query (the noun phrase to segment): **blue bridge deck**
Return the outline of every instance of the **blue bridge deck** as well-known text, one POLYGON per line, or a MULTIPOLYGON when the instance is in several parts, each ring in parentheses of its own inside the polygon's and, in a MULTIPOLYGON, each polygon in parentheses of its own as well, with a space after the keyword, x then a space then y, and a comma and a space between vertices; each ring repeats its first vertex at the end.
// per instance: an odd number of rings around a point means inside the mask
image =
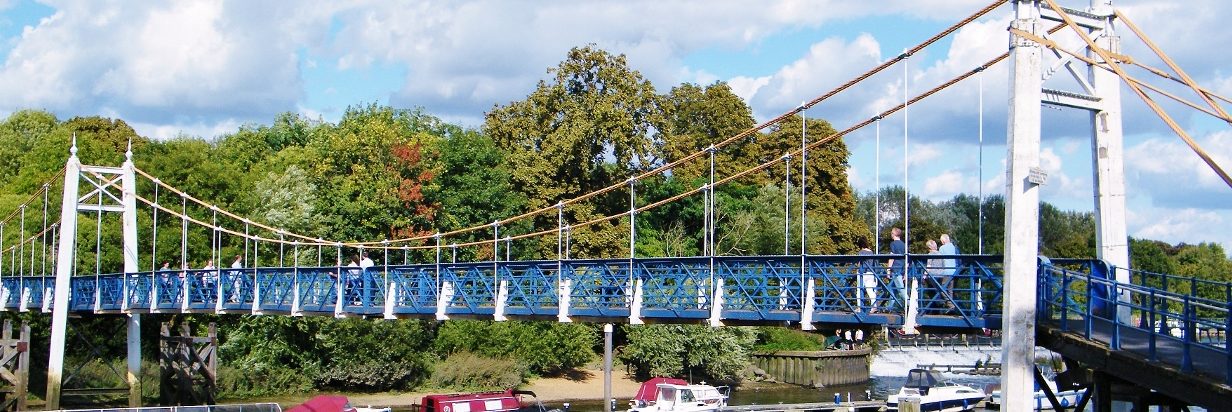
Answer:
MULTIPOLYGON (((904 283, 919 284, 918 319, 919 326, 975 329, 1000 327, 1001 302, 1001 257, 962 255, 953 268, 924 268, 924 259, 910 261, 906 283, 881 267, 894 255, 871 256, 792 256, 485 262, 375 266, 364 270, 354 267, 284 267, 146 272, 72 277, 69 306, 76 313, 185 312, 404 317, 510 317, 564 319, 581 318, 631 318, 657 322, 698 322, 710 320, 746 324, 781 324, 805 319, 818 323, 903 325, 908 294, 904 283)), ((5 310, 49 310, 55 279, 48 277, 0 277, 5 310)))
MULTIPOLYGON (((925 260, 909 256, 905 278, 883 268, 890 259, 903 259, 901 255, 870 256, 780 256, 441 263, 369 267, 279 267, 147 272, 71 277, 70 312, 98 314, 139 313, 192 313, 406 317, 448 319, 452 317, 570 321, 626 319, 631 322, 678 322, 781 325, 789 323, 903 326, 911 321, 906 314, 912 306, 915 325, 922 328, 1000 329, 1003 277, 1001 256, 953 255, 954 267, 924 267, 925 260)), ((1132 283, 1116 283, 1107 264, 1096 260, 1040 260, 1037 314, 1040 324, 1107 346, 1111 350, 1133 354, 1232 385, 1232 361, 1226 341, 1232 326, 1232 283, 1208 282, 1186 277, 1139 273, 1132 283)), ((4 277, 0 279, 0 301, 4 310, 47 311, 51 307, 54 277, 4 277)))

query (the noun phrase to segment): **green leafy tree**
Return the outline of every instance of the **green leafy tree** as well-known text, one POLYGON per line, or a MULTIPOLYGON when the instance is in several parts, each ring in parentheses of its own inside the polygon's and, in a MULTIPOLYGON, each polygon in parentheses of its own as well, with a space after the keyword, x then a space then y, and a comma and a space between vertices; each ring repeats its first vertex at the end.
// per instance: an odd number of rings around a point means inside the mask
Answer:
POLYGON ((713 328, 702 325, 624 325, 623 329, 628 338, 628 344, 622 347, 618 356, 625 363, 634 367, 639 378, 644 379, 656 376, 701 377, 720 382, 738 382, 740 372, 748 362, 748 357, 758 337, 755 327, 735 327, 713 328))
MULTIPOLYGON (((549 71, 553 78, 543 82, 524 100, 493 108, 486 116, 484 130, 506 153, 514 190, 525 195, 528 209, 540 209, 621 181, 652 164, 653 140, 650 134, 660 114, 660 98, 651 84, 638 72, 629 68, 623 55, 613 55, 592 46, 571 49, 565 61, 549 71)), ((600 256, 619 253, 620 247, 617 223, 605 222, 574 231, 575 253, 582 256, 600 256)), ((566 210, 567 218, 574 222, 580 222, 617 212, 619 193, 611 193, 607 198, 579 204, 566 210)), ((533 228, 540 230, 557 227, 555 216, 540 216, 533 228)))
POLYGON ((436 118, 415 111, 370 105, 349 108, 337 125, 328 125, 308 145, 312 163, 304 165, 320 193, 316 209, 320 212, 324 226, 330 229, 332 238, 369 240, 429 234, 437 206, 426 201, 423 194, 424 185, 429 184, 436 174, 434 167, 437 143, 446 132, 436 118))
MULTIPOLYGON (((663 125, 657 128, 659 142, 661 146, 659 155, 663 162, 672 162, 703 150, 726 139, 737 135, 754 125, 752 111, 744 101, 732 91, 729 85, 722 81, 703 87, 692 84, 683 84, 672 89, 663 99, 663 125)), ((720 149, 715 156, 715 171, 717 178, 728 176, 754 165, 760 157, 750 151, 757 147, 751 143, 757 138, 755 133, 720 149)), ((698 182, 708 175, 709 165, 709 156, 700 156, 673 169, 673 175, 687 182, 698 182)))
MULTIPOLYGON (((505 163, 505 155, 490 138, 475 131, 467 131, 451 135, 440 142, 440 174, 425 190, 425 196, 433 203, 439 206, 439 212, 435 216, 435 228, 442 232, 486 224, 517 214, 524 210, 526 202, 525 195, 512 189, 511 174, 505 163)), ((460 243, 491 238, 490 231, 478 231, 447 239, 447 242, 460 243)), ((459 259, 474 259, 479 258, 469 249, 459 250, 459 259)), ((528 252, 531 258, 540 257, 528 252)), ((501 230, 507 233, 509 228, 501 230)))

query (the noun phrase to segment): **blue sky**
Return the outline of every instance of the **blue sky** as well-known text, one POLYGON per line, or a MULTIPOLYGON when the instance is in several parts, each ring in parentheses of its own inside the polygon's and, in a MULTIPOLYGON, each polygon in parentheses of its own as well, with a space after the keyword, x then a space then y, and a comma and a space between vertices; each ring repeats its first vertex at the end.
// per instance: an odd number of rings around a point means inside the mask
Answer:
MULTIPOLYGON (((160 139, 183 135, 213 138, 247 123, 269 123, 277 113, 291 111, 332 122, 349 105, 373 102, 421 108, 448 121, 477 127, 487 109, 524 97, 569 48, 589 44, 627 55, 629 63, 663 92, 681 83, 728 82, 750 105, 759 119, 771 118, 842 83, 988 4, 982 0, 961 0, 852 2, 847 0, 554 2, 528 1, 392 2, 380 1, 188 1, 161 3, 71 0, 0 0, 0 115, 25 108, 47 109, 64 118, 83 114, 124 118, 143 135, 160 139)), ((852 153, 851 183, 860 191, 903 182, 905 160, 912 192, 937 201, 961 193, 1000 193, 1004 187, 1006 72, 1003 64, 982 74, 984 106, 983 180, 978 147, 979 87, 975 80, 961 84, 909 110, 907 151, 903 147, 903 118, 897 114, 882 121, 880 157, 874 150, 876 138, 872 127, 847 137, 852 153)), ((1222 183, 1126 89, 1124 96, 1130 234, 1175 242, 1217 241, 1232 251, 1232 190, 1222 183)), ((1232 55, 1211 51, 1205 44, 1232 44, 1232 32, 1220 29, 1219 17, 1232 15, 1232 6, 1221 0, 1127 0, 1115 2, 1201 83, 1226 96, 1232 94, 1232 55)), ((1087 114, 1045 106, 1042 164, 1051 176, 1042 198, 1069 209, 1091 210, 1092 196, 1087 114)), ((906 91, 916 94, 1005 51, 1010 8, 1004 6, 911 59, 906 66, 906 91)), ((843 128, 902 100, 904 68, 896 67, 809 111, 843 128)), ((1232 161, 1232 135, 1227 124, 1170 103, 1182 124, 1224 165, 1232 161)), ((1124 30, 1125 52, 1158 67, 1164 66, 1124 30)), ((1073 90, 1060 73, 1049 85, 1073 90)), ((1090 0, 1067 0, 1062 5, 1084 9, 1090 0)))

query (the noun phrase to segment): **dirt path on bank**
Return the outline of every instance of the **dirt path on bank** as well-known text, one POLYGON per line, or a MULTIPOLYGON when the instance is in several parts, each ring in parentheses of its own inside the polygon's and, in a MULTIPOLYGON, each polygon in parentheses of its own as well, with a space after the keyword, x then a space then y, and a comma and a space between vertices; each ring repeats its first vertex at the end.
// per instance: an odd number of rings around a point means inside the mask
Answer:
MULTIPOLYGON (((535 392, 540 401, 555 404, 562 401, 583 400, 602 400, 604 393, 604 383, 602 371, 582 370, 565 377, 553 378, 536 378, 518 388, 535 392)), ((417 391, 404 393, 347 394, 353 406, 375 406, 405 409, 419 402, 425 394, 447 393, 440 391, 417 391)), ((612 395, 621 405, 636 394, 640 384, 624 373, 613 371, 612 395)), ((289 399, 278 402, 290 406, 296 405, 313 396, 303 395, 301 400, 289 399)))

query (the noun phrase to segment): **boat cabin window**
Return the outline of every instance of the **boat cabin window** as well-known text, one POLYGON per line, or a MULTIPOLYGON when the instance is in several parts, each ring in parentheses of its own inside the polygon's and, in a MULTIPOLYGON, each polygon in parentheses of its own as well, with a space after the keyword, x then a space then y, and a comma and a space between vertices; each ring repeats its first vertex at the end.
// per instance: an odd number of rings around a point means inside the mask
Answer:
POLYGON ((939 380, 931 371, 922 369, 912 369, 908 375, 906 387, 923 388, 937 386, 939 380))
POLYGON ((674 403, 676 398, 675 388, 665 387, 659 389, 658 402, 663 402, 669 404, 674 403))
POLYGON ((696 400, 691 390, 686 389, 681 391, 681 402, 695 402, 696 400))

